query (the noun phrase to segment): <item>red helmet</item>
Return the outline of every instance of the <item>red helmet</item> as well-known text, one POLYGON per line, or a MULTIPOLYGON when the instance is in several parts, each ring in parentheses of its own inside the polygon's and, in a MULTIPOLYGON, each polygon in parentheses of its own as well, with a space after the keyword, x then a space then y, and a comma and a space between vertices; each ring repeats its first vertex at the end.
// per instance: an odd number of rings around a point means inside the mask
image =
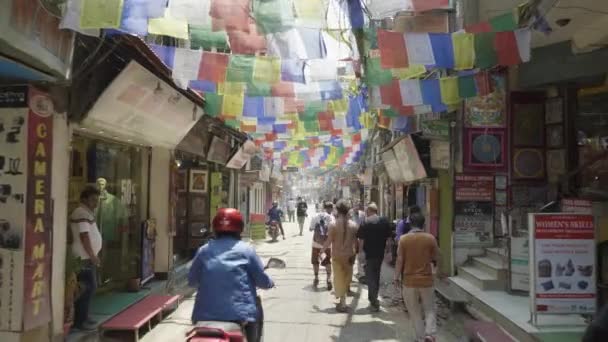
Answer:
POLYGON ((220 208, 217 213, 212 222, 212 228, 215 233, 242 233, 244 226, 244 222, 243 218, 241 214, 237 209, 231 208, 220 208))

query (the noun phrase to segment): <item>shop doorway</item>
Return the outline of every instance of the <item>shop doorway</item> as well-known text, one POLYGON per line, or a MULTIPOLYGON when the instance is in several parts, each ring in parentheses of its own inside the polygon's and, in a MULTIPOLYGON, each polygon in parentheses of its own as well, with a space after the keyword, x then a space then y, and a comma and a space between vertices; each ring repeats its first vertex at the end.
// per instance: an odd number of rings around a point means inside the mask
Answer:
POLYGON ((98 139, 80 135, 75 135, 72 142, 71 165, 69 184, 69 208, 70 214, 79 204, 79 194, 87 186, 93 186, 99 189, 101 193, 96 214, 96 221, 103 239, 103 245, 100 255, 101 265, 98 270, 98 282, 100 292, 116 289, 124 289, 129 280, 141 278, 142 239, 142 223, 147 215, 148 166, 149 150, 145 148, 98 139))

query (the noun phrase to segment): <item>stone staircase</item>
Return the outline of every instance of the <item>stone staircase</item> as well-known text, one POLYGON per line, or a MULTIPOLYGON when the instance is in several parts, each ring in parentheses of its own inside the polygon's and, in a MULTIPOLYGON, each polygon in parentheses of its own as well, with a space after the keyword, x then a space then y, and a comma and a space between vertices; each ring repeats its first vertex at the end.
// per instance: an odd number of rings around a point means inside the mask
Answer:
POLYGON ((471 257, 467 264, 457 267, 458 275, 483 291, 496 290, 506 291, 508 283, 508 263, 506 249, 500 248, 486 248, 484 256, 471 257))

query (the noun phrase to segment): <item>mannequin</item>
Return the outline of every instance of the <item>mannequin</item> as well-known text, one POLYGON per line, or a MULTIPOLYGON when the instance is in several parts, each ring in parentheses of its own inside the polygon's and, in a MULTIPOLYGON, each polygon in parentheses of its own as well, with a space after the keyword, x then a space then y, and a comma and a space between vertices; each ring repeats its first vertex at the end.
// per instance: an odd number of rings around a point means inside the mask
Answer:
POLYGON ((107 191, 107 180, 104 178, 97 178, 97 187, 100 192, 99 202, 100 201, 97 212, 97 223, 102 234, 103 240, 107 242, 115 241, 119 239, 121 230, 127 225, 128 219, 127 211, 119 199, 115 196, 107 191))

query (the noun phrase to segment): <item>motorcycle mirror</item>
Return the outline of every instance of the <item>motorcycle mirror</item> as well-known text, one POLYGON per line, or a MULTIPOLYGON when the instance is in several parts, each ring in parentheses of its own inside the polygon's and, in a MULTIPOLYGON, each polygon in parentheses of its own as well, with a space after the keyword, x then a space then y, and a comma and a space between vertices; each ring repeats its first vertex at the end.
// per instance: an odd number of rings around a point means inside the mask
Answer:
POLYGON ((282 269, 286 268, 286 264, 285 261, 282 260, 277 258, 270 258, 267 263, 266 267, 264 268, 268 269, 269 268, 282 269))

